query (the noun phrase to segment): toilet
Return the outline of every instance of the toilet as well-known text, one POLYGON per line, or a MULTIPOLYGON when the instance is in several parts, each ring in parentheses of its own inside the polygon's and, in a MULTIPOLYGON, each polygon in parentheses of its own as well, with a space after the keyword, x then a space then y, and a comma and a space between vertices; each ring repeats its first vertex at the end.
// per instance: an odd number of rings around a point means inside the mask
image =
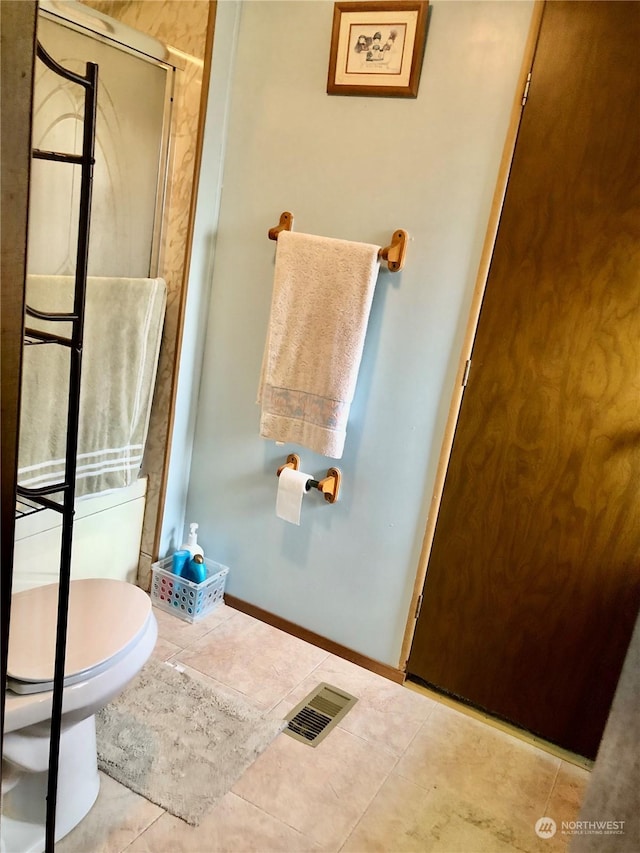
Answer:
MULTIPOLYGON (((95 725, 95 714, 119 694, 150 657, 157 639, 157 624, 148 595, 138 587, 120 580, 99 578, 71 581, 70 588, 56 811, 56 842, 76 826, 93 806, 99 790, 95 725)), ((0 826, 1 849, 10 853, 41 853, 45 846, 46 799, 57 616, 58 583, 21 591, 12 597, 5 711, 4 748, 2 767, 2 816, 0 826)))

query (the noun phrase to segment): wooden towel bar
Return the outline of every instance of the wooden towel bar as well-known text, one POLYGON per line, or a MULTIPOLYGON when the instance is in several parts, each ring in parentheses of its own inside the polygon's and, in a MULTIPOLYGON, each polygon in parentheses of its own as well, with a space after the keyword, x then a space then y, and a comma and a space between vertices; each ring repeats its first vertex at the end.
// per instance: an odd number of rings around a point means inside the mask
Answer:
MULTIPOLYGON (((380 259, 386 261, 390 272, 398 272, 403 268, 405 259, 408 236, 407 232, 402 229, 398 229, 393 233, 391 244, 384 248, 380 249, 379 254, 380 259)), ((277 240, 280 232, 285 230, 292 231, 293 227, 294 218, 291 212, 286 211, 281 214, 279 224, 269 229, 268 234, 269 239, 273 240, 277 240)))

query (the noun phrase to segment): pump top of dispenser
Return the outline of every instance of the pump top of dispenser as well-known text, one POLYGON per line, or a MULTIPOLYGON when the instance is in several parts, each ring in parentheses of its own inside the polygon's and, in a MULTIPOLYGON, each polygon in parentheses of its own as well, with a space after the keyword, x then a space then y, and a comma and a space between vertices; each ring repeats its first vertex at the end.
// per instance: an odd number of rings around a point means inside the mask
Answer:
POLYGON ((189 535, 186 543, 181 548, 187 550, 190 552, 192 558, 197 555, 204 556, 204 551, 197 541, 197 532, 199 525, 196 523, 190 523, 189 529, 190 529, 189 535))

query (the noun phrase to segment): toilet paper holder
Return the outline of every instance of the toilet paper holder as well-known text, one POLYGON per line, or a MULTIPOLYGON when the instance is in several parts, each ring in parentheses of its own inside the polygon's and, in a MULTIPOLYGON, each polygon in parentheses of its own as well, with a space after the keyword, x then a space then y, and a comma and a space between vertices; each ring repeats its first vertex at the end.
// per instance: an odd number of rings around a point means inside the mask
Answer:
MULTIPOLYGON (((319 481, 310 477, 305 486, 307 491, 314 488, 321 492, 327 502, 334 503, 338 498, 341 480, 341 473, 338 468, 332 467, 327 470, 327 476, 319 481)), ((297 471, 300 467, 300 458, 297 453, 288 454, 286 463, 281 466, 277 469, 277 476, 279 476, 284 468, 291 468, 297 471)))

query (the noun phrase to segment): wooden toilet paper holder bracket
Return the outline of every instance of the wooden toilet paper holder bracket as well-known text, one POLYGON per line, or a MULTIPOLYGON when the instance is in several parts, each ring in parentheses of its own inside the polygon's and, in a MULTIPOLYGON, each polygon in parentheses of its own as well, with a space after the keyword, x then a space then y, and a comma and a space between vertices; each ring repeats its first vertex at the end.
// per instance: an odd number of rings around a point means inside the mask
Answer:
MULTIPOLYGON (((332 467, 327 470, 327 476, 321 480, 317 480, 310 478, 307 482, 305 487, 308 492, 313 487, 321 492, 327 502, 332 503, 337 502, 341 481, 341 472, 337 467, 332 467)), ((293 453, 288 455, 286 463, 281 466, 276 470, 278 478, 284 468, 290 468, 297 471, 300 467, 300 458, 297 454, 293 453)))
POLYGON ((288 455, 286 463, 280 466, 277 470, 277 476, 279 477, 281 473, 284 468, 291 468, 294 470, 299 470, 300 466, 300 458, 297 454, 293 453, 288 455))

